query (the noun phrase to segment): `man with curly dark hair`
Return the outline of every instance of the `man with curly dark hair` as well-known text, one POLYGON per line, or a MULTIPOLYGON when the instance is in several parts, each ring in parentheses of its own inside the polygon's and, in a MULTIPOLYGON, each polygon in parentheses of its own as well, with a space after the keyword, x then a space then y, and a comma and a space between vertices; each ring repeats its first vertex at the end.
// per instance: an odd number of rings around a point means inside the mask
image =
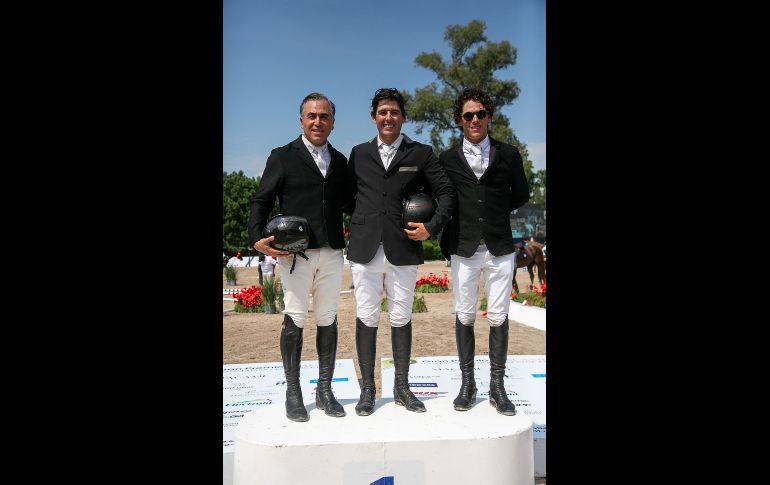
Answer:
POLYGON ((454 402, 454 408, 459 411, 469 410, 475 402, 477 390, 474 377, 475 338, 474 333, 479 283, 483 273, 487 302, 487 319, 490 326, 489 342, 490 378, 489 401, 500 414, 516 415, 515 405, 508 399, 504 386, 504 378, 508 344, 508 314, 512 281, 515 276, 515 248, 510 226, 510 213, 529 200, 529 190, 520 153, 511 145, 497 141, 488 135, 489 123, 495 109, 493 100, 481 89, 465 88, 455 101, 453 115, 457 126, 463 130, 463 142, 440 154, 440 161, 456 189, 457 198, 452 218, 443 231, 441 239, 442 254, 451 261, 455 313, 456 317, 455 330, 462 381, 460 392, 454 402))

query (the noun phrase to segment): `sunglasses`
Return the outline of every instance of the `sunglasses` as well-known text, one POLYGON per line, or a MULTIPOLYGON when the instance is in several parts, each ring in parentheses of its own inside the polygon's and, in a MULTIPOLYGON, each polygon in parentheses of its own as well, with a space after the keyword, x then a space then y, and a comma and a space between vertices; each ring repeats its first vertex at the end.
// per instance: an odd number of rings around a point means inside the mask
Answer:
POLYGON ((479 120, 482 120, 486 118, 487 114, 488 113, 484 110, 480 110, 476 112, 467 112, 462 115, 462 118, 466 121, 471 121, 475 115, 477 116, 479 120))

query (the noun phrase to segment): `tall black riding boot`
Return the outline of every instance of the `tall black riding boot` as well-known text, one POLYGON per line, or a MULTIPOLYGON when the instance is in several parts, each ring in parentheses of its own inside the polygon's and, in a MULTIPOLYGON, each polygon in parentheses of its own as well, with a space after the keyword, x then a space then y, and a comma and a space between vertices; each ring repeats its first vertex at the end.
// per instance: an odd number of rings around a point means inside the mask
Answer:
POLYGON ((367 327, 358 317, 356 320, 356 343, 357 353, 362 379, 362 384, 360 398, 358 403, 355 408, 356 414, 360 416, 366 416, 372 414, 374 408, 376 388, 374 378, 376 346, 376 340, 378 327, 367 327))
POLYGON ((415 412, 425 412, 424 404, 416 398, 409 388, 408 377, 410 362, 412 335, 412 323, 410 320, 406 325, 399 327, 395 327, 391 326, 391 336, 395 371, 394 392, 394 400, 397 405, 405 406, 407 410, 415 412))
POLYGON ((504 381, 505 367, 507 356, 509 325, 507 314, 504 323, 499 326, 490 326, 489 343, 490 372, 491 374, 489 400, 490 404, 494 406, 499 413, 506 415, 512 416, 516 414, 515 406, 508 398, 504 386, 504 381))
POLYGON ((338 328, 336 316, 334 322, 328 326, 317 326, 316 343, 319 361, 319 375, 316 392, 316 407, 324 411, 327 416, 342 417, 346 414, 342 406, 335 398, 332 391, 331 384, 335 366, 337 344, 338 340, 338 328))
POLYGON ((295 421, 308 421, 308 415, 303 403, 303 399, 299 382, 300 370, 301 354, 303 342, 303 329, 296 326, 289 315, 285 314, 280 337, 280 349, 287 383, 286 398, 286 414, 289 419, 295 421))
POLYGON ((455 330, 459 364, 461 372, 462 382, 458 395, 453 402, 455 410, 464 411, 471 409, 476 399, 477 389, 474 376, 474 367, 475 343, 474 326, 470 325, 469 326, 463 325, 456 316, 455 330))

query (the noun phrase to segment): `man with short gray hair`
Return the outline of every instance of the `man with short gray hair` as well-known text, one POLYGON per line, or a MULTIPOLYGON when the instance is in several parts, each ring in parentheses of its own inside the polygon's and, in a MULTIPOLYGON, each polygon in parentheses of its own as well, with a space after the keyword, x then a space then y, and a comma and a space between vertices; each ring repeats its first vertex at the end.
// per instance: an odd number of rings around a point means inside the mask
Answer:
POLYGON ((250 246, 269 256, 276 256, 282 268, 291 268, 293 262, 288 251, 277 250, 270 245, 275 236, 263 237, 262 231, 273 208, 277 196, 281 215, 304 217, 308 222, 309 243, 305 252, 307 260, 296 260, 296 267, 281 273, 285 307, 280 342, 280 349, 287 382, 286 401, 287 417, 294 421, 307 421, 309 417, 304 406, 299 380, 304 325, 308 314, 308 294, 313 295, 314 317, 317 330, 316 341, 319 363, 319 375, 316 393, 316 406, 328 415, 338 417, 345 415, 345 411, 332 393, 331 383, 335 365, 337 342, 337 310, 342 280, 344 240, 342 230, 342 206, 346 180, 347 159, 326 140, 334 127, 335 105, 321 93, 310 93, 300 103, 300 126, 303 134, 289 144, 272 150, 263 173, 260 186, 251 200, 251 213, 248 227, 250 246))

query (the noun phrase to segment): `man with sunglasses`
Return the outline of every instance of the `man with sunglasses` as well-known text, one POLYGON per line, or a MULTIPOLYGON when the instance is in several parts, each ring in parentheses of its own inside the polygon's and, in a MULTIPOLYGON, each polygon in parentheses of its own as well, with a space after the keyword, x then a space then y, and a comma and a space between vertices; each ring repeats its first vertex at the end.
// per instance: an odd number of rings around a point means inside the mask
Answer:
POLYGON ((411 312, 418 265, 424 262, 422 241, 438 234, 449 219, 454 203, 454 190, 430 146, 413 141, 400 132, 406 116, 403 96, 397 89, 377 89, 372 100, 370 115, 378 130, 378 136, 353 148, 348 163, 348 200, 353 202, 351 221, 348 255, 351 265, 356 301, 356 347, 362 379, 361 397, 355 409, 358 415, 365 416, 373 413, 376 393, 374 377, 377 332, 380 319, 380 306, 384 286, 388 302, 392 349, 395 370, 394 401, 409 411, 424 412, 425 408, 409 389, 408 376, 411 352, 412 332, 411 312), (423 223, 409 222, 406 229, 402 223, 402 199, 419 191, 427 192, 438 200, 437 208, 430 221, 423 223))
POLYGON ((330 416, 339 417, 346 415, 342 405, 335 399, 331 388, 338 339, 337 311, 342 281, 344 242, 342 228, 342 208, 346 179, 347 159, 326 140, 334 127, 335 104, 321 93, 310 93, 300 103, 300 124, 302 134, 285 146, 274 149, 268 157, 259 188, 251 200, 251 212, 248 227, 250 245, 263 254, 277 257, 284 268, 292 267, 293 260, 288 251, 277 250, 269 244, 276 236, 263 237, 262 231, 278 197, 280 213, 290 216, 301 216, 307 220, 309 241, 305 254, 307 260, 297 259, 293 270, 281 272, 285 307, 280 340, 280 349, 287 383, 286 398, 286 415, 292 421, 308 421, 309 417, 304 405, 299 380, 304 327, 308 313, 308 297, 312 292, 319 368, 316 395, 316 406, 330 416))
POLYGON ((459 411, 469 410, 475 402, 477 389, 474 378, 475 335, 474 330, 480 277, 483 273, 487 304, 487 317, 490 327, 489 339, 490 377, 489 401, 500 414, 516 415, 515 407, 507 397, 503 382, 508 344, 508 314, 512 282, 515 275, 515 249, 510 226, 510 213, 529 200, 529 189, 520 154, 515 147, 495 140, 488 135, 489 124, 495 108, 492 99, 480 89, 465 88, 454 102, 453 117, 464 136, 462 143, 442 153, 439 160, 456 188, 457 200, 451 220, 441 235, 441 250, 447 259, 451 258, 451 267, 456 318, 455 331, 462 382, 460 391, 454 402, 454 408, 459 411))

